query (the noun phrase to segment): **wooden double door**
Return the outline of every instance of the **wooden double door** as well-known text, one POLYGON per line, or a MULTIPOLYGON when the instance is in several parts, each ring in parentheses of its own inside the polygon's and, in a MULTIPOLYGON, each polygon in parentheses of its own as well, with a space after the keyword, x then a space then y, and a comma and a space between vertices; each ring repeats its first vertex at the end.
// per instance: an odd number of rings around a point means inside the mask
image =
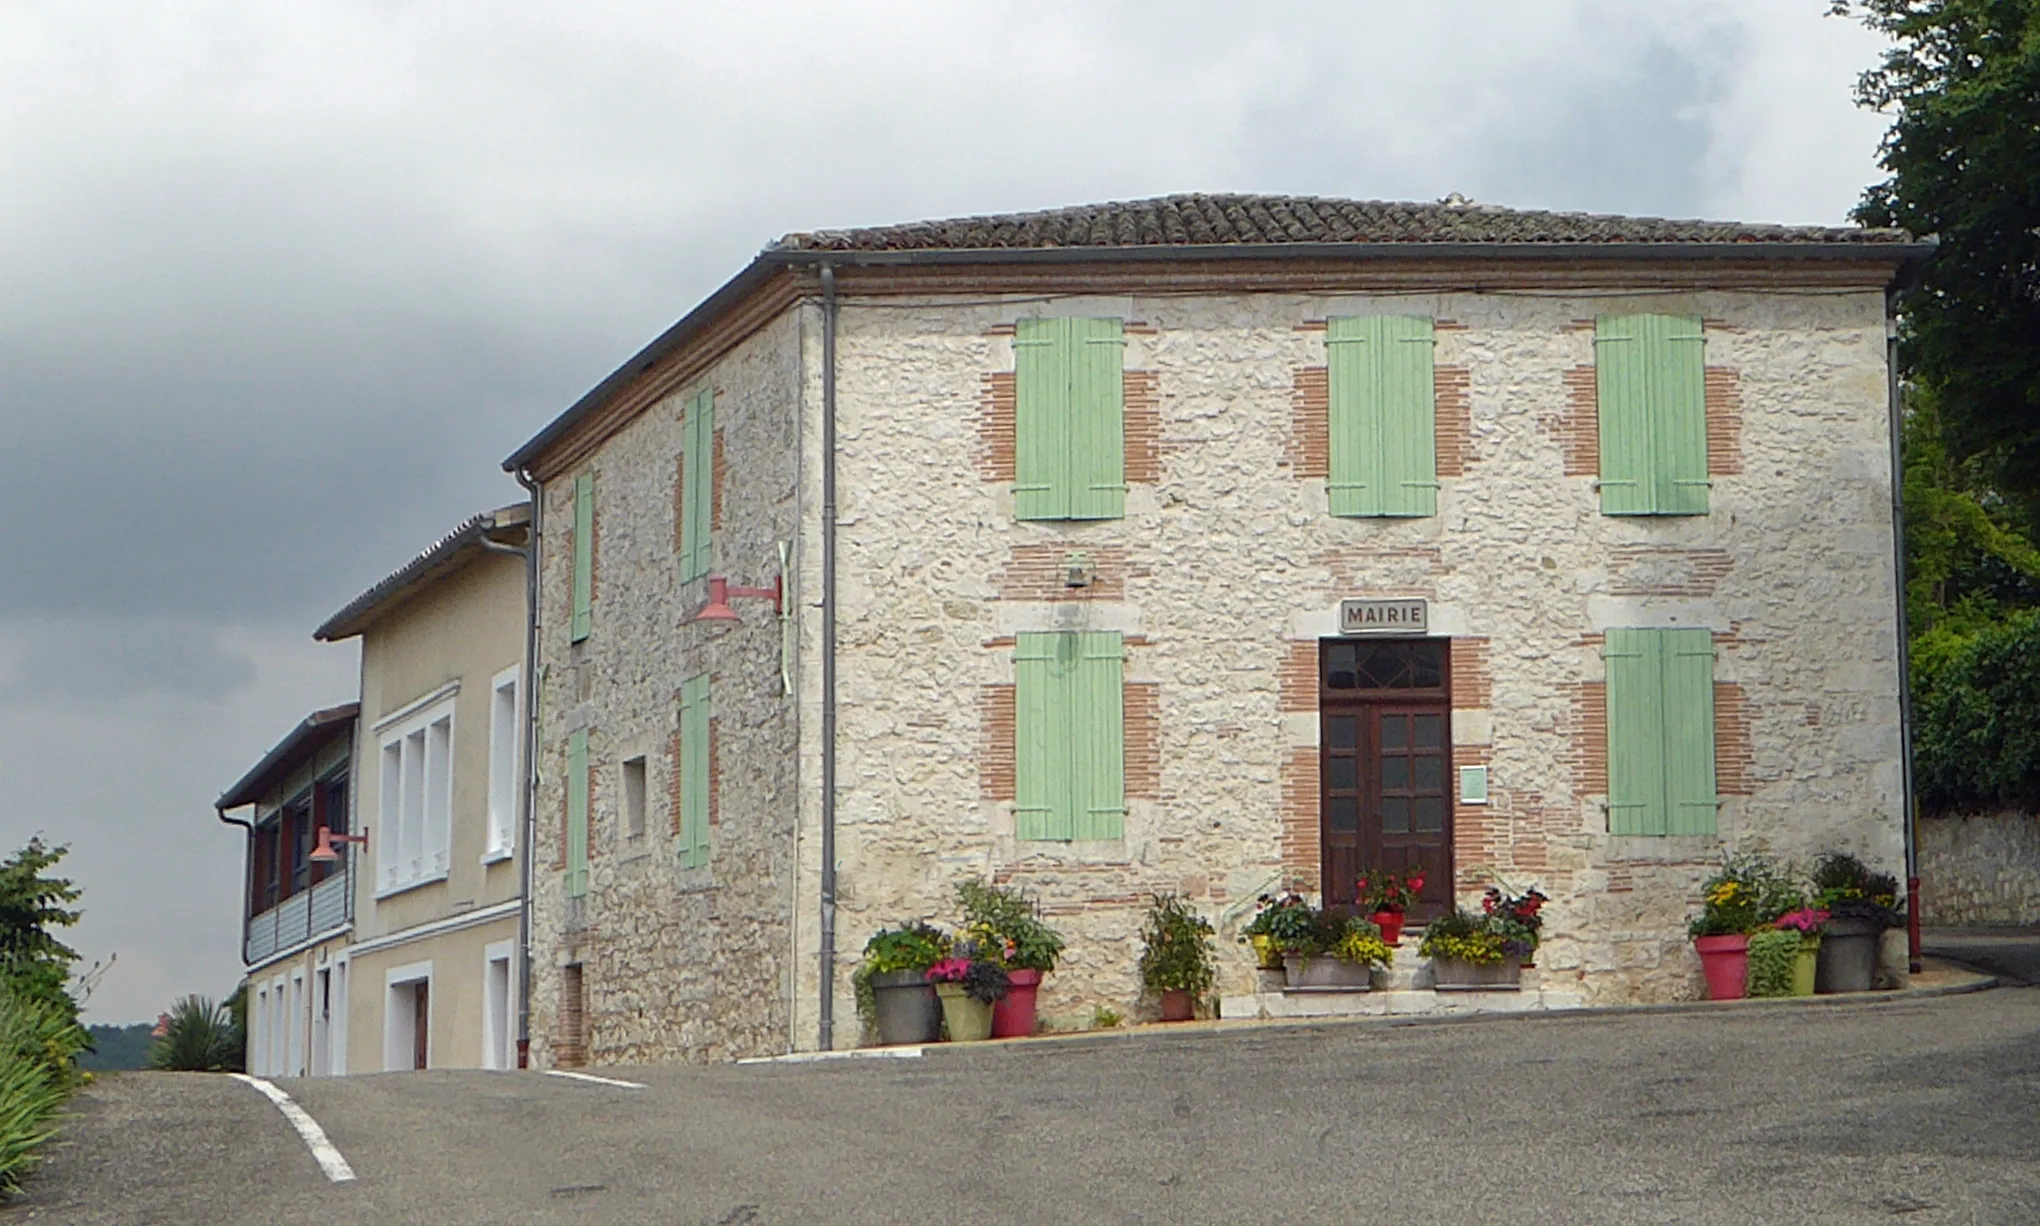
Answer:
POLYGON ((1384 640, 1347 638, 1320 642, 1320 802, 1322 898, 1327 906, 1352 906, 1356 900, 1356 881, 1368 871, 1422 872, 1426 882, 1409 921, 1423 922, 1451 905, 1452 829, 1449 639, 1384 640))

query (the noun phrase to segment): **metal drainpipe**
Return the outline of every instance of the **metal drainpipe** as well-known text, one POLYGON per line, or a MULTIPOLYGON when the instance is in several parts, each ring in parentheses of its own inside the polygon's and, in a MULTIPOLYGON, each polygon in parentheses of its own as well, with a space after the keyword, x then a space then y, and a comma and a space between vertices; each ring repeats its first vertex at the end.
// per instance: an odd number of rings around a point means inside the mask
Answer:
MULTIPOLYGON (((224 809, 216 807, 216 815, 222 823, 240 826, 246 832, 244 838, 244 899, 242 925, 243 935, 239 954, 245 968, 248 964, 247 959, 248 938, 252 916, 249 909, 252 905, 252 842, 254 831, 254 823, 248 820, 228 817, 224 809)), ((351 909, 352 900, 350 895, 349 904, 351 909)))
POLYGON ((1903 839, 1906 879, 1909 971, 1917 975, 1922 969, 1919 868, 1911 738, 1912 716, 1910 693, 1909 633, 1903 495, 1901 386, 1898 374, 1898 338, 1895 323, 1895 292, 1886 292, 1888 407, 1891 459, 1891 499, 1896 597, 1897 653, 1900 687, 1901 777, 1903 809, 1903 839))
POLYGON ((535 833, 535 808, 534 787, 539 696, 536 669, 539 620, 538 588, 542 517, 542 484, 533 480, 526 469, 520 468, 513 474, 530 498, 531 509, 527 527, 527 545, 525 549, 527 588, 527 637, 523 676, 526 691, 523 768, 520 772, 519 789, 523 812, 523 840, 518 852, 520 858, 518 1020, 516 1047, 516 1067, 529 1068, 531 997, 531 903, 535 833))
POLYGON ((825 261, 818 267, 823 297, 821 567, 822 600, 821 623, 821 856, 819 958, 820 965, 818 1046, 823 1050, 833 1050, 833 982, 835 959, 836 881, 835 823, 836 819, 836 539, 836 345, 837 305, 834 265, 825 261))

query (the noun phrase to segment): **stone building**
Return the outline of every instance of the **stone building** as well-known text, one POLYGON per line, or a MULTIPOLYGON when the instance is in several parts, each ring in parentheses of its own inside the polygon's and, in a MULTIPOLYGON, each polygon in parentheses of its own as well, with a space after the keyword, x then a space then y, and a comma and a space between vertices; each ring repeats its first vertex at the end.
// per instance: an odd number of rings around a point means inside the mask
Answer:
MULTIPOLYGON (((1684 922, 1724 848, 1847 849, 1896 871, 1903 844, 1887 342, 1888 294, 1929 250, 1903 234, 1272 197, 1198 196, 785 237, 505 461, 539 490, 537 870, 533 891, 533 1050, 540 1063, 723 1058, 855 1042, 848 976, 869 933, 907 916, 946 917, 957 879, 987 874, 1030 890, 1071 945, 1042 999, 1051 1020, 1134 1000, 1138 923, 1149 891, 1181 891, 1230 933, 1259 894, 1295 877, 1337 902, 1363 867, 1431 866, 1425 910, 1470 900, 1493 878, 1550 895, 1541 981, 1591 1001, 1664 999, 1697 991, 1684 922), (783 577, 784 604, 733 598, 734 620, 698 616, 722 584, 766 590, 783 577)), ((1223 992, 1252 983, 1246 951, 1223 940, 1223 992)))

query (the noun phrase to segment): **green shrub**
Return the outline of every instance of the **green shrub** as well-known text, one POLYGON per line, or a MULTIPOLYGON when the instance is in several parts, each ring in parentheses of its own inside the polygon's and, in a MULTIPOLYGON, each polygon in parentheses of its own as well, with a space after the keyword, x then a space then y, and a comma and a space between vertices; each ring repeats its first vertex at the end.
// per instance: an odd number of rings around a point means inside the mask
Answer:
POLYGON ((1792 995, 1794 988, 1794 973, 1802 935, 1795 930, 1768 929, 1752 933, 1748 941, 1748 994, 1753 997, 1777 997, 1792 995))
POLYGON ((1461 908, 1455 907, 1427 923, 1418 950, 1420 956, 1437 960, 1455 960, 1477 965, 1498 965, 1505 957, 1504 936, 1489 924, 1486 916, 1477 916, 1461 908))
POLYGON ((35 1149, 55 1131, 50 1121, 80 1078, 74 1060, 90 1041, 87 1032, 74 1020, 75 1006, 56 1003, 25 993, 0 981, 0 1193, 14 1188, 34 1162, 35 1149))
POLYGON ((169 1012, 164 1036, 158 1039, 150 1054, 150 1067, 161 1070, 200 1072, 241 1071, 243 1042, 228 1007, 201 996, 191 995, 178 1000, 169 1012))
POLYGON ((2040 609, 2016 614, 1965 637, 1944 639, 1916 656, 1913 669, 1914 714, 1914 776, 1922 806, 1931 811, 2017 806, 2029 809, 2040 805, 2040 609))
POLYGON ((1210 923, 1194 911, 1188 901, 1175 894, 1153 894, 1142 932, 1144 947, 1138 964, 1143 988, 1156 993, 1181 989, 1201 998, 1215 983, 1215 949, 1210 938, 1214 930, 1210 923))
POLYGON ((1017 889, 969 879, 956 886, 956 898, 964 918, 964 929, 983 942, 996 943, 998 947, 990 952, 1009 969, 1052 972, 1065 945, 1062 936, 1039 919, 1034 903, 1017 889))

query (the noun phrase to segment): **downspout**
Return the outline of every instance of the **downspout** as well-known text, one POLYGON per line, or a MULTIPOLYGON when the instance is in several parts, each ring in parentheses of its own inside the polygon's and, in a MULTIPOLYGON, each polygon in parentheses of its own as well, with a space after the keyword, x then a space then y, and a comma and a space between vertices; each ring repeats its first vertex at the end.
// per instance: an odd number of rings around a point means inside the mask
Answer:
POLYGON ((539 688, 536 672, 539 620, 538 586, 542 516, 542 483, 534 481, 521 466, 513 474, 530 498, 531 509, 527 529, 527 546, 522 550, 497 545, 483 535, 484 547, 524 553, 526 565, 527 630, 523 677, 526 694, 523 762, 518 785, 523 812, 522 840, 519 848, 518 1013, 516 1048, 516 1068, 529 1068, 531 997, 532 890, 535 837, 535 809, 534 782, 536 776, 539 688))
POLYGON ((222 823, 240 826, 246 832, 244 838, 244 900, 242 910, 242 942, 240 948, 240 955, 244 968, 248 965, 247 954, 252 902, 252 842, 255 824, 250 820, 228 817, 225 809, 216 807, 216 815, 222 823))
POLYGON ((1909 973, 1918 974, 1922 969, 1921 915, 1916 803, 1914 794, 1911 734, 1912 718, 1903 495, 1902 438, 1902 396, 1898 368, 1898 337, 1895 312, 1896 291, 1886 292, 1887 373, 1891 466, 1891 499, 1896 597, 1897 654, 1900 688, 1901 781, 1903 809, 1903 837, 1906 883, 1909 973))
POLYGON ((822 380, 821 609, 821 853, 819 959, 819 1049, 833 1050, 833 982, 835 967, 836 873, 836 627, 837 605, 836 564, 837 499, 836 408, 836 349, 837 303, 834 265, 825 261, 818 267, 823 299, 822 380))

